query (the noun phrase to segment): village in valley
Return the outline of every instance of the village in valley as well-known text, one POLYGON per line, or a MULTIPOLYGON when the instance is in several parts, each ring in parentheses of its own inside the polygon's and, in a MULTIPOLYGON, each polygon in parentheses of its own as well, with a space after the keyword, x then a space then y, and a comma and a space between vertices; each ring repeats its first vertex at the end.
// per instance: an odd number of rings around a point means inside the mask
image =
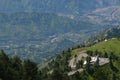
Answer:
POLYGON ((89 54, 90 53, 85 50, 84 50, 80 52, 79 51, 79 55, 76 55, 70 60, 69 65, 70 69, 71 67, 71 72, 68 73, 68 76, 75 74, 77 72, 81 72, 86 69, 84 68, 89 64, 90 65, 94 65, 95 66, 96 65, 101 66, 106 64, 110 62, 109 58, 107 57, 100 57, 98 54, 93 56, 89 54))

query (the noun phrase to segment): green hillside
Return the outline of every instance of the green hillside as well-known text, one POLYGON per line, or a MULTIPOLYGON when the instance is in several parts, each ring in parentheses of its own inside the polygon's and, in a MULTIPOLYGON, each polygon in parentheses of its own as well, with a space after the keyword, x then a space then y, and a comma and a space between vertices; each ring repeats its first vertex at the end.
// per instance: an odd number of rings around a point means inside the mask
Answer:
POLYGON ((102 53, 103 54, 105 52, 109 53, 113 52, 115 55, 120 55, 120 39, 118 38, 114 38, 112 39, 111 39, 104 41, 98 43, 89 47, 81 48, 80 48, 73 50, 71 54, 73 55, 78 54, 79 54, 80 51, 84 50, 89 51, 93 51, 93 52, 97 51, 102 53))
POLYGON ((118 55, 120 55, 120 39, 116 38, 117 39, 110 39, 106 41, 101 42, 90 47, 84 48, 87 50, 89 50, 96 51, 96 50, 100 52, 109 52, 107 53, 113 52, 118 55))
MULTIPOLYGON (((91 46, 91 47, 80 48, 78 49, 72 50, 69 48, 68 50, 64 51, 59 55, 58 55, 43 66, 40 67, 42 68, 37 67, 37 64, 29 60, 26 60, 22 61, 19 57, 15 56, 11 58, 8 57, 3 50, 0 53, 0 79, 3 80, 8 80, 9 77, 9 80, 45 80, 120 80, 120 56, 118 56, 120 51, 119 49, 120 47, 120 39, 118 38, 114 38, 116 39, 110 39, 106 41, 100 42, 96 44, 91 46), (110 61, 109 63, 101 66, 96 62, 95 64, 91 64, 87 63, 87 64, 75 69, 79 69, 83 68, 84 70, 85 71, 77 72, 73 75, 69 75, 67 74, 73 71, 74 71, 71 67, 67 66, 69 65, 69 61, 74 57, 70 55, 70 53, 74 54, 74 55, 79 53, 82 51, 84 52, 85 50, 96 51, 96 50, 104 53, 105 50, 110 56, 108 56, 108 57, 110 61), (112 55, 110 54, 112 52, 116 54, 114 55, 112 55), (117 59, 116 57, 117 55, 117 59)), ((83 64, 77 64, 78 66, 83 64)), ((89 57, 88 58, 89 60, 89 57)))

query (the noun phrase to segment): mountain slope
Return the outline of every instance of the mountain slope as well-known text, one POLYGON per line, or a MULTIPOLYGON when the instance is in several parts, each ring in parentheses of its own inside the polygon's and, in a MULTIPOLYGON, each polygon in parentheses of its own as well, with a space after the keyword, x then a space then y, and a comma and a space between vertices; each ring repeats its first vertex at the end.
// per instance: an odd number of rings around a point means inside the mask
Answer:
MULTIPOLYGON (((37 38, 43 38, 39 36, 46 35, 44 36, 48 36, 46 37, 51 36, 55 34, 55 35, 63 33, 74 32, 79 33, 81 29, 82 30, 88 30, 91 26, 91 28, 95 28, 96 27, 97 29, 96 25, 94 25, 88 22, 78 21, 64 17, 55 15, 56 14, 46 14, 30 13, 15 13, 17 14, 8 15, 10 14, 4 15, 6 14, 1 14, 0 16, 1 16, 0 20, 1 28, 1 33, 3 33, 4 37, 5 35, 6 37, 5 33, 10 36, 6 36, 11 38, 12 39, 16 37, 11 37, 16 35, 17 35, 18 39, 26 38, 29 39, 29 35, 38 34, 39 34, 37 38), (23 32, 21 33, 17 33, 15 32, 23 32), (11 33, 11 34, 8 33, 12 32, 11 33), (27 34, 28 32, 30 34, 27 34), (27 33, 25 33, 26 31, 27 33), (23 34, 25 35, 22 35, 23 34)), ((34 37, 36 37, 35 35, 34 37)), ((30 39, 32 39, 31 37, 30 39)), ((2 37, 2 34, 1 35, 2 37)), ((16 39, 17 41, 17 38, 16 39)))
POLYGON ((120 6, 108 6, 110 7, 100 8, 95 10, 88 14, 85 14, 83 18, 86 19, 86 20, 91 22, 95 24, 108 25, 119 25, 120 19, 119 14, 120 16, 120 6))
POLYGON ((102 52, 102 53, 106 52, 111 53, 112 52, 116 54, 116 55, 120 55, 119 51, 120 53, 119 49, 120 45, 119 47, 120 41, 119 37, 120 39, 120 27, 119 26, 114 28, 109 28, 105 30, 94 36, 92 36, 87 40, 84 41, 83 45, 87 47, 83 48, 78 49, 80 48, 76 49, 78 50, 73 51, 72 55, 77 53, 81 51, 82 50, 87 50, 94 51, 95 53, 96 50, 102 52))
POLYGON ((1 49, 4 49, 9 55, 10 56, 15 55, 19 55, 21 58, 26 59, 28 58, 33 60, 39 63, 42 61, 44 61, 54 55, 59 53, 63 50, 73 46, 75 44, 84 38, 87 38, 87 35, 93 34, 95 32, 99 31, 104 28, 101 26, 92 24, 88 22, 74 20, 67 17, 64 17, 53 14, 47 13, 22 13, 6 14, 2 14, 1 12, 0 17, 0 35, 1 49), (67 46, 62 46, 65 44, 67 46), (91 30, 88 29, 91 28, 91 30))
MULTIPOLYGON (((93 79, 92 80, 96 79, 98 80, 102 80, 104 76, 104 80, 116 80, 116 78, 114 79, 112 79, 114 73, 114 76, 118 76, 120 73, 119 74, 120 60, 120 48, 119 50, 120 44, 120 38, 113 38, 111 39, 99 42, 88 47, 86 46, 72 50, 73 49, 68 49, 68 50, 61 52, 63 53, 59 55, 48 63, 48 65, 44 68, 47 68, 48 74, 48 75, 52 75, 56 74, 53 72, 56 71, 61 72, 61 75, 66 75, 67 77, 66 73, 68 73, 68 80, 80 79, 84 79, 84 77, 89 80, 93 79), (92 59, 94 61, 95 61, 96 56, 97 57, 100 59, 97 61, 95 62, 88 61, 92 59), (77 66, 75 67, 70 66, 68 65, 72 63, 77 66), (101 66, 101 65, 97 62, 100 61, 100 63, 104 65, 101 66), (87 61, 86 65, 85 63, 84 65, 84 61, 87 61), (100 75, 101 73, 105 75, 107 76, 100 75), (84 57, 87 55, 88 55, 88 57, 84 57), (108 60, 107 64, 106 61, 106 60, 108 60), (79 60, 77 59, 79 58, 79 60), (78 60, 78 63, 77 61, 78 60)), ((118 80, 120 77, 117 77, 118 80)))
POLYGON ((61 13, 66 14, 64 13, 71 14, 80 14, 87 13, 98 8, 102 8, 110 6, 119 6, 120 4, 119 5, 120 1, 118 0, 99 0, 101 1, 95 0, 90 1, 88 0, 67 0, 69 1, 63 0, 48 0, 50 1, 46 0, 33 0, 35 1, 31 0, 16 0, 12 1, 4 0, 0 0, 0 12, 5 12, 9 13, 14 12, 46 12, 61 13))
MULTIPOLYGON (((63 0, 59 1, 59 0, 33 0, 13 0, 15 1, 0 0, 0 35, 1 49, 2 49, 6 50, 7 54, 9 52, 9 56, 18 54, 24 59, 29 58, 37 62, 41 62, 42 60, 46 61, 46 57, 49 58, 55 54, 57 54, 61 51, 69 47, 71 47, 85 38, 89 37, 87 36, 98 32, 112 26, 107 26, 103 24, 105 23, 110 24, 110 25, 115 22, 116 25, 116 20, 118 18, 119 14, 119 0, 109 0, 111 1, 105 0, 99 0, 101 1, 95 0, 90 1, 88 0, 67 0, 69 1, 63 0), (114 18, 111 22, 107 19, 108 20, 107 22, 104 18, 108 18, 110 17, 106 15, 109 14, 106 10, 111 13, 115 8, 115 15, 112 16, 115 17, 115 21, 114 18), (89 15, 93 15, 91 16, 97 15, 98 17, 97 19, 89 20, 88 18, 89 15), (58 45, 66 43, 67 41, 68 43, 65 47, 62 45, 58 45), (87 15, 87 19, 85 16, 81 19, 81 15, 86 15, 87 15), (104 16, 100 17, 105 12, 104 16), (75 20, 79 18, 80 16, 80 20, 75 20), (98 10, 98 13, 94 12, 98 10), (36 60, 34 58, 38 57, 36 60), (117 14, 117 18, 116 19, 116 14, 117 14), (107 9, 104 8, 108 7, 107 8, 107 9)), ((117 23, 119 23, 118 19, 117 23)))
POLYGON ((120 48, 119 50, 120 44, 119 46, 120 42, 120 39, 118 38, 111 38, 113 39, 108 39, 107 41, 107 39, 104 41, 99 42, 95 44, 88 47, 83 48, 79 48, 72 51, 72 55, 74 55, 78 54, 82 51, 84 50, 89 51, 93 51, 95 53, 97 50, 100 56, 101 54, 103 56, 105 52, 109 53, 109 56, 112 51, 115 55, 120 56, 120 48))

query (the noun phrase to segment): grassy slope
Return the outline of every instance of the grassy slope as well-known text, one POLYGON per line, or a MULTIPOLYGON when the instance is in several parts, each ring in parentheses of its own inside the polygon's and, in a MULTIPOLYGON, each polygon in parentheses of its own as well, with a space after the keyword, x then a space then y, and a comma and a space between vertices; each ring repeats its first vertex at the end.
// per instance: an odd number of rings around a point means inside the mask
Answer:
POLYGON ((104 41, 99 43, 87 48, 84 49, 88 50, 92 50, 93 51, 98 50, 100 52, 104 52, 105 51, 109 53, 112 52, 114 52, 114 54, 119 55, 120 55, 120 39, 109 39, 108 41, 104 41))
POLYGON ((89 50, 94 51, 98 50, 100 52, 104 52, 105 51, 109 53, 112 52, 114 52, 114 54, 119 55, 120 55, 120 39, 109 39, 108 41, 104 41, 96 44, 90 47, 82 48, 76 49, 72 51, 72 55, 79 54, 80 51, 85 50, 89 50))
MULTIPOLYGON (((73 50, 71 54, 73 55, 71 56, 78 55, 79 55, 81 51, 86 50, 96 51, 97 50, 103 53, 105 51, 109 53, 112 52, 114 52, 114 54, 120 56, 120 39, 116 38, 117 39, 109 39, 109 40, 105 42, 105 41, 98 43, 90 47, 82 48, 80 48, 73 50)), ((113 63, 116 68, 120 71, 120 62, 118 61, 114 61, 113 63)), ((116 73, 119 75, 117 76, 120 76, 120 72, 116 73)), ((91 76, 90 79, 91 80, 93 80, 91 76)), ((106 65, 103 67, 107 66, 106 67, 110 65, 106 65)))

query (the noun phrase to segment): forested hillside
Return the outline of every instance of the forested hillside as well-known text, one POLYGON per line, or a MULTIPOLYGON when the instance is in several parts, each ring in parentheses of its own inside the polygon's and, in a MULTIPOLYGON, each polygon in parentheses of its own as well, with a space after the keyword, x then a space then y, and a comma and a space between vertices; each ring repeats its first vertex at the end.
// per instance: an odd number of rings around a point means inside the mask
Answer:
POLYGON ((95 0, 90 1, 88 0, 67 0, 69 1, 63 0, 59 1, 59 0, 30 0, 17 0, 11 1, 5 0, 1 0, 0 3, 0 48, 5 50, 9 56, 12 56, 18 54, 22 59, 26 59, 28 58, 39 63, 46 61, 56 54, 58 54, 62 51, 79 43, 84 39, 88 38, 90 34, 91 35, 97 34, 100 31, 107 28, 119 25, 119 9, 120 3, 119 5, 120 0, 109 0, 111 1, 105 0, 99 0, 101 1, 95 0))
MULTIPOLYGON (((108 42, 102 42, 95 45, 89 46, 92 47, 97 46, 97 48, 94 52, 92 48, 89 48, 89 50, 87 50, 87 54, 89 55, 86 59, 89 61, 90 56, 95 56, 96 54, 100 56, 98 57, 104 57, 109 59, 110 61, 110 62, 104 65, 100 66, 99 63, 92 64, 88 63, 86 65, 80 64, 82 63, 77 63, 77 66, 80 66, 75 69, 72 69, 69 65, 69 61, 73 58, 79 55, 80 50, 82 50, 86 48, 87 47, 83 47, 76 49, 73 50, 69 48, 68 50, 64 51, 59 55, 55 57, 55 58, 48 62, 47 66, 43 67, 45 68, 38 69, 37 64, 29 60, 26 60, 22 61, 19 57, 15 56, 11 58, 8 57, 3 50, 0 53, 0 79, 3 80, 8 80, 8 78, 11 80, 47 80, 81 80, 79 79, 86 80, 119 80, 120 78, 120 73, 119 69, 120 65, 120 54, 116 54, 113 49, 118 49, 120 48, 115 46, 118 45, 119 47, 119 45, 116 41, 120 43, 120 39, 118 38, 112 40, 108 40, 108 42), (107 43, 110 44, 112 43, 112 48, 111 52, 107 52, 107 48, 104 53, 103 51, 99 48, 102 48, 98 45, 102 45, 102 47, 107 43), (68 73, 75 70, 79 69, 81 68, 85 69, 84 70, 80 72, 76 72, 76 73, 72 75, 68 75, 68 73), (101 55, 101 51, 102 53, 101 55), (74 52, 76 53, 73 53, 74 52)), ((108 48, 110 49, 110 47, 105 47, 108 48)))
POLYGON ((79 21, 65 17, 55 15, 55 14, 33 13, 23 13, 7 14, 2 14, 1 12, 0 17, 0 22, 1 26, 0 37, 3 37, 0 39, 4 39, 2 40, 9 38, 7 39, 16 40, 21 40, 19 39, 23 40, 36 39, 43 40, 41 39, 46 39, 46 37, 47 37, 60 34, 66 33, 70 32, 68 33, 78 33, 83 30, 89 30, 89 28, 92 28, 93 29, 98 27, 99 29, 99 26, 94 25, 88 22, 79 21))
POLYGON ((0 50, 1 48, 0 55, 0 80, 120 80, 120 29, 119 24, 120 26, 120 0, 0 0, 0 50))
POLYGON ((88 22, 79 21, 65 17, 59 16, 55 14, 43 13, 22 13, 6 14, 2 14, 1 12, 0 17, 0 40, 1 44, 0 45, 1 49, 3 49, 7 52, 9 56, 18 55, 23 59, 27 59, 28 58, 32 60, 38 62, 36 63, 40 63, 43 61, 47 61, 45 60, 49 59, 56 54, 60 53, 63 50, 69 48, 67 47, 71 47, 82 39, 88 37, 86 36, 95 33, 93 32, 100 31, 103 27, 101 26, 92 24, 88 22), (91 28, 91 30, 88 29, 91 28))

